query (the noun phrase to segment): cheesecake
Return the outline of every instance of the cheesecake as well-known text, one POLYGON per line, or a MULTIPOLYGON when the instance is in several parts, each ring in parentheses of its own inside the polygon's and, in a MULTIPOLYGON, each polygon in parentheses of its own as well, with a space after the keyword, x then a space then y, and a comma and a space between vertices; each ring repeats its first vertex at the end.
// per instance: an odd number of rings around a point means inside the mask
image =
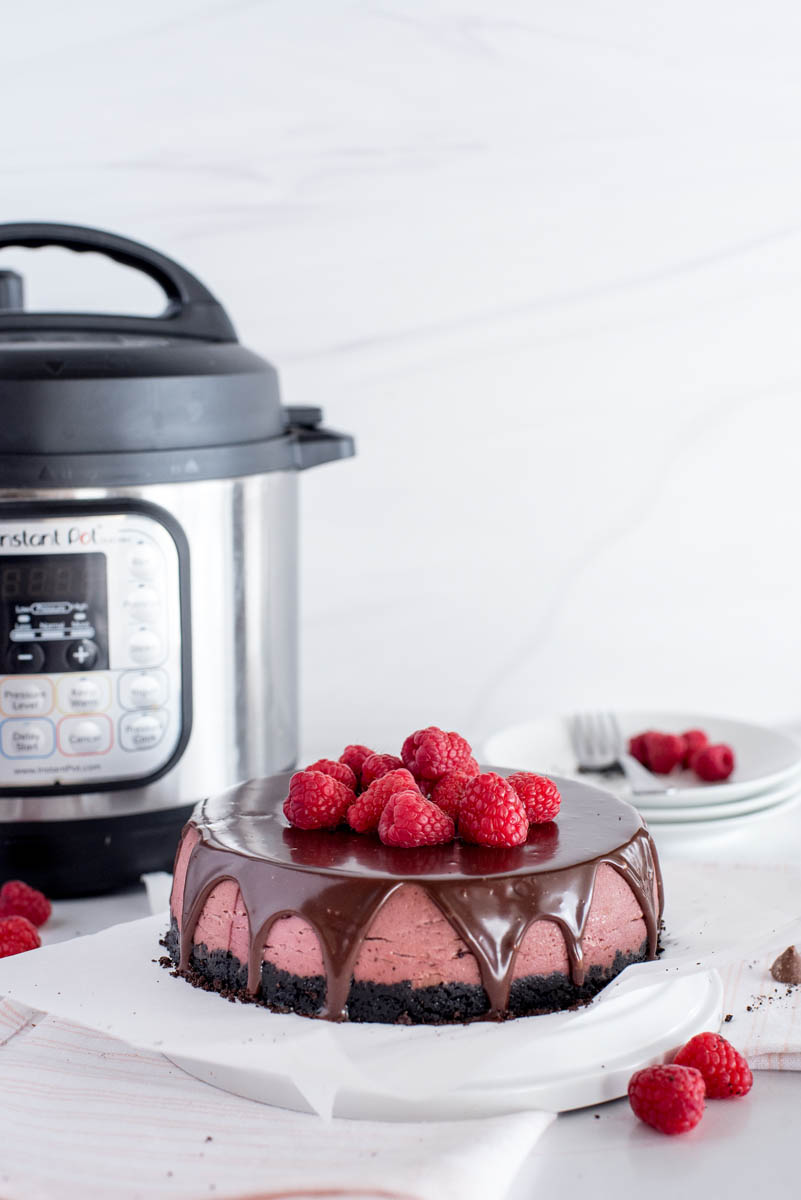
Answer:
POLYGON ((175 862, 170 927, 164 940, 174 972, 193 985, 275 1010, 336 1021, 418 1024, 495 1020, 559 1011, 586 1003, 627 966, 656 957, 663 900, 661 878, 654 843, 637 811, 607 791, 578 781, 561 780, 562 804, 556 821, 531 825, 526 842, 512 847, 477 846, 461 841, 409 848, 394 847, 346 829, 306 830, 290 827, 282 812, 291 774, 245 782, 198 805, 182 833, 175 862))

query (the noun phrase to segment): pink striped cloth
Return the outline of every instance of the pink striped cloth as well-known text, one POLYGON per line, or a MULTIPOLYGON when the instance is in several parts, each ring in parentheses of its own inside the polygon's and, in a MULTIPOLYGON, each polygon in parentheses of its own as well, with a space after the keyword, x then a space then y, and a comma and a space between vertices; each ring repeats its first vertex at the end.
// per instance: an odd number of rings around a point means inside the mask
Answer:
POLYGON ((753 1069, 786 1070, 801 1070, 801 986, 789 986, 775 982, 770 973, 770 966, 787 945, 781 944, 768 949, 763 955, 732 964, 721 971, 724 987, 724 1022, 720 1030, 746 1057, 753 1069))
POLYGON ((0 1000, 0 1087, 3 1097, 0 1124, 0 1195, 3 1200, 144 1200, 155 1198, 238 1200, 304 1200, 308 1197, 373 1200, 502 1200, 525 1158, 553 1118, 550 1114, 528 1113, 477 1120, 412 1124, 335 1121, 280 1110, 227 1094, 191 1078, 157 1054, 138 1051, 95 1031, 0 1000))

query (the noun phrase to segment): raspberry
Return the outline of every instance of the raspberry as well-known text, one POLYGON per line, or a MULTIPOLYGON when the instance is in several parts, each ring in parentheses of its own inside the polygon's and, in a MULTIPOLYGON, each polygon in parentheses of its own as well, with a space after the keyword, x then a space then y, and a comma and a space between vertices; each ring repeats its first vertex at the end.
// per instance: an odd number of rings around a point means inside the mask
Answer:
POLYGON ((481 768, 477 761, 471 756, 457 768, 448 772, 434 780, 415 775, 417 785, 423 794, 428 796, 433 797, 433 790, 441 780, 457 771, 469 778, 476 776, 481 772, 481 768))
POLYGON ((17 915, 0 918, 0 958, 11 956, 37 948, 41 945, 41 939, 35 926, 26 917, 17 915))
POLYGON ((468 742, 457 733, 448 733, 432 726, 411 734, 404 742, 401 753, 404 765, 418 778, 435 781, 447 772, 475 762, 472 758, 472 751, 468 742))
POLYGON ((455 835, 453 819, 414 789, 397 793, 390 798, 383 810, 379 824, 379 836, 386 845, 408 848, 450 842, 455 835))
POLYGON ((692 768, 701 779, 708 782, 713 782, 725 780, 731 775, 734 769, 735 761, 732 749, 723 743, 715 745, 707 745, 694 754, 691 761, 692 768))
POLYGON ((662 775, 669 774, 679 763, 683 762, 685 754, 685 745, 683 739, 677 735, 657 732, 648 732, 642 735, 642 744, 645 755, 645 764, 652 772, 662 775))
POLYGON ((752 1073, 745 1058, 725 1039, 718 1034, 707 1032, 694 1036, 680 1049, 673 1062, 682 1066, 698 1070, 704 1078, 707 1098, 720 1099, 743 1096, 750 1091, 753 1081, 752 1073))
MULTIPOLYGON (((647 768, 647 759, 644 741, 646 733, 640 733, 630 738, 628 745, 628 753, 647 768)), ((646 731, 650 733, 655 731, 646 731)))
POLYGON ((328 775, 336 779, 352 791, 356 792, 357 778, 353 770, 343 762, 326 759, 322 759, 304 768, 305 771, 317 771, 328 775))
POLYGON ((699 1071, 692 1067, 677 1065, 666 1065, 647 1068, 636 1072, 629 1081, 628 1095, 631 1108, 637 1117, 662 1133, 675 1134, 686 1132, 695 1127, 703 1116, 704 1106, 705 1086, 703 1077, 699 1071))
POLYGON ((372 755, 374 751, 364 745, 355 744, 347 746, 340 757, 339 761, 350 767, 356 777, 357 781, 361 781, 361 773, 364 761, 372 755))
POLYGON ((50 902, 43 893, 18 880, 13 880, 5 883, 0 890, 0 917, 19 916, 27 918, 34 926, 42 926, 49 918, 52 911, 50 902))
POLYGON ((558 813, 561 805, 561 795, 555 783, 546 777, 526 772, 518 772, 508 777, 508 781, 524 803, 528 818, 531 823, 546 823, 552 821, 558 813))
POLYGON ((335 828, 344 821, 349 806, 353 801, 353 792, 331 776, 318 771, 302 771, 293 775, 290 781, 289 794, 283 805, 284 815, 291 824, 302 829, 335 828))
POLYGON ((695 729, 686 731, 682 735, 685 745, 685 755, 683 765, 685 767, 690 767, 692 759, 696 753, 708 745, 709 740, 707 735, 704 731, 695 729))
POLYGON ((414 778, 404 767, 390 772, 373 781, 367 789, 352 802, 347 812, 347 820, 352 829, 360 833, 372 832, 378 829, 380 817, 386 804, 392 796, 402 791, 416 790, 414 778))
POLYGON ((526 841, 529 824, 524 803, 512 785, 498 775, 490 772, 473 777, 466 785, 459 810, 459 832, 464 840, 487 846, 516 846, 526 841))
POLYGON ((366 790, 373 781, 392 771, 403 768, 404 764, 397 756, 376 753, 371 755, 364 761, 361 771, 361 788, 366 790))
POLYGON ((466 784, 479 772, 473 772, 467 769, 461 768, 446 773, 431 788, 430 799, 455 820, 457 819, 466 784))

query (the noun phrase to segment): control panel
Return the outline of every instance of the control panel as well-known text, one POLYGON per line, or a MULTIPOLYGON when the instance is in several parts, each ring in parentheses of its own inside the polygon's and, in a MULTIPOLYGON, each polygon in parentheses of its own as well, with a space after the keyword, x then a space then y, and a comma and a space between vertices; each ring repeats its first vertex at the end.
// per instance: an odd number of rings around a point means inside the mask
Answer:
POLYGON ((106 785, 143 783, 161 773, 178 752, 186 734, 184 617, 181 535, 170 518, 157 519, 153 506, 132 504, 122 512, 70 507, 70 511, 0 520, 0 791, 65 789, 98 790, 106 785))

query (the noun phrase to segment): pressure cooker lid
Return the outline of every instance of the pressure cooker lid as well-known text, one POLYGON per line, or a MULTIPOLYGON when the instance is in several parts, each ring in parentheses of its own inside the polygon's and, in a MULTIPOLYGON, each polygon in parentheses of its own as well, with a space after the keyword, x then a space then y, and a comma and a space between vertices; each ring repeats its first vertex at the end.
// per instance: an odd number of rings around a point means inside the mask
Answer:
POLYGON ((242 475, 307 466, 354 453, 352 439, 320 429, 321 412, 316 409, 293 410, 282 407, 277 372, 267 361, 241 345, 223 307, 200 281, 175 262, 148 247, 107 232, 76 226, 32 223, 0 225, 0 248, 58 246, 81 252, 96 252, 148 274, 165 292, 166 308, 158 317, 94 313, 28 312, 24 307, 24 283, 14 271, 0 271, 0 486, 118 486, 242 475))

